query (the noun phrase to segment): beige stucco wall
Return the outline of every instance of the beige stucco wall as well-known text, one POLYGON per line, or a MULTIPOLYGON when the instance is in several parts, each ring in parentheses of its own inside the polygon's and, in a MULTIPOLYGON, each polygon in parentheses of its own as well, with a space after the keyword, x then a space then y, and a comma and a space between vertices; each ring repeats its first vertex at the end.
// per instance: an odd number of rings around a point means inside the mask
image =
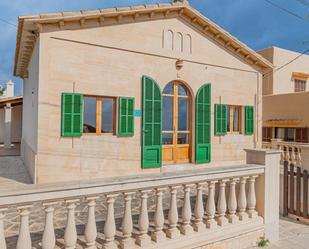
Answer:
MULTIPOLYGON (((155 79, 162 90, 169 81, 178 79, 187 83, 195 96, 199 88, 206 83, 212 83, 212 134, 214 134, 214 103, 256 106, 256 136, 234 135, 228 135, 224 137, 216 137, 212 135, 212 163, 195 167, 210 167, 245 162, 245 155, 243 148, 258 146, 261 141, 261 114, 262 108, 261 104, 262 78, 255 68, 242 61, 182 21, 175 19, 166 19, 79 30, 48 32, 43 32, 40 36, 40 68, 38 122, 38 141, 36 165, 36 182, 46 182, 94 178, 119 175, 138 174, 155 172, 160 170, 141 170, 141 145, 140 141, 141 119, 135 117, 135 136, 128 138, 120 138, 111 135, 93 136, 84 135, 80 138, 65 138, 60 136, 61 118, 61 93, 74 91, 79 93, 112 96, 126 96, 135 98, 135 109, 141 109, 141 76, 148 75, 155 79), (166 50, 162 48, 162 35, 165 28, 191 35, 193 43, 192 48, 192 54, 166 50), (182 70, 176 71, 175 62, 177 58, 187 59, 182 70), (218 67, 207 65, 202 63, 218 65, 218 67), (236 69, 227 69, 220 66, 230 67, 236 69)), ((193 104, 193 121, 194 119, 194 102, 193 104)))
POLYGON ((35 164, 37 152, 38 126, 39 104, 38 106, 39 76, 39 53, 40 41, 38 40, 36 44, 29 64, 28 70, 29 78, 24 79, 23 86, 23 117, 22 121, 23 123, 22 132, 21 151, 21 155, 23 159, 25 165, 33 181, 35 182, 35 164))
MULTIPOLYGON (((11 126, 11 141, 14 143, 19 143, 21 142, 22 130, 22 105, 20 105, 12 107, 11 126)), ((4 134, 5 130, 4 125, 5 125, 4 120, 4 108, 1 108, 0 111, 0 143, 4 143, 4 134)))
MULTIPOLYGON (((264 78, 263 87, 264 88, 263 93, 264 95, 275 94, 295 93, 294 79, 292 76, 293 72, 299 72, 309 74, 309 55, 303 55, 296 60, 291 63, 287 65, 286 64, 294 59, 300 55, 300 53, 276 47, 271 47, 258 52, 263 56, 274 64, 275 68, 279 68, 284 65, 286 65, 281 69, 272 73, 267 73, 264 78)), ((307 84, 307 91, 309 91, 308 82, 307 84)))
POLYGON ((284 94, 269 96, 263 96, 263 121, 267 127, 266 121, 273 119, 285 119, 292 120, 290 119, 300 120, 299 124, 295 125, 295 127, 309 127, 309 113, 308 109, 309 105, 309 92, 302 92, 300 93, 284 94))

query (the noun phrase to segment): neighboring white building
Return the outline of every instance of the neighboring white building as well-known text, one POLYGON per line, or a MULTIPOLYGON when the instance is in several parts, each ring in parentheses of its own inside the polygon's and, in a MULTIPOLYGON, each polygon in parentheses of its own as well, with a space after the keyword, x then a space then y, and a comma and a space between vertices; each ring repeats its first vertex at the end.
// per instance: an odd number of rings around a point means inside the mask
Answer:
POLYGON ((11 80, 6 83, 5 91, 1 97, 0 95, 0 144, 3 144, 5 148, 11 148, 14 143, 18 144, 21 142, 22 128, 22 106, 23 98, 20 96, 14 96, 14 84, 11 80))

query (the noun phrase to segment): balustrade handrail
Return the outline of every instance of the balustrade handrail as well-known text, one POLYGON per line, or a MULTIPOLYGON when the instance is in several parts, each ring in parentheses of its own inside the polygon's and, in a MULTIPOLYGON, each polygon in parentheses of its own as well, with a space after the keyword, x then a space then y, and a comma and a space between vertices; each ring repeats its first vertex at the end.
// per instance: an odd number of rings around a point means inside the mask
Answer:
POLYGON ((217 167, 213 169, 190 170, 190 171, 159 173, 146 175, 125 177, 109 178, 102 180, 92 180, 76 183, 76 182, 60 184, 42 184, 26 186, 22 186, 13 189, 1 190, 0 197, 0 206, 17 205, 25 203, 32 203, 38 201, 45 201, 61 199, 70 199, 83 196, 92 196, 100 194, 113 193, 118 193, 146 189, 150 189, 165 186, 203 182, 210 180, 215 180, 225 178, 239 177, 253 175, 259 175, 264 173, 265 165, 248 164, 243 165, 226 167, 217 167))

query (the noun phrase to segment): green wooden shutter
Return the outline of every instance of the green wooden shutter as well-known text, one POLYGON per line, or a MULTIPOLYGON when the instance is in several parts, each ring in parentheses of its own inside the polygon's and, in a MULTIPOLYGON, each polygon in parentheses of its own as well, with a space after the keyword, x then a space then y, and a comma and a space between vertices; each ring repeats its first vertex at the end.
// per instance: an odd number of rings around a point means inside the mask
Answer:
POLYGON ((215 104, 215 135, 219 136, 223 136, 226 135, 227 131, 227 116, 226 118, 227 114, 227 106, 225 105, 219 104, 215 104))
POLYGON ((62 119, 61 132, 62 136, 67 137, 80 137, 82 134, 82 110, 83 110, 82 106, 83 96, 82 94, 70 93, 63 93, 62 96, 62 119))
POLYGON ((253 135, 254 131, 254 107, 252 106, 245 106, 245 134, 248 135, 253 135))
POLYGON ((207 84, 202 87, 198 92, 196 98, 196 142, 195 151, 196 163, 199 164, 203 163, 207 163, 211 161, 211 85, 207 84))
POLYGON ((133 136, 134 134, 134 98, 123 97, 119 97, 118 102, 118 136, 120 137, 124 137, 133 136))
POLYGON ((142 168, 160 168, 162 164, 162 98, 160 89, 155 81, 149 77, 143 75, 142 82, 142 145, 142 168))

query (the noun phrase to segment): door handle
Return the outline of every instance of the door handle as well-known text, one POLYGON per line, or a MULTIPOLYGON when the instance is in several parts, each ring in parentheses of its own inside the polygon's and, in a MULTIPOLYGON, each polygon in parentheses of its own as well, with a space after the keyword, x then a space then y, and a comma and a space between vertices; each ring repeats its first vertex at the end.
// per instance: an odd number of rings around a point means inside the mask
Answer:
POLYGON ((142 129, 143 133, 148 133, 148 130, 143 130, 142 129))

